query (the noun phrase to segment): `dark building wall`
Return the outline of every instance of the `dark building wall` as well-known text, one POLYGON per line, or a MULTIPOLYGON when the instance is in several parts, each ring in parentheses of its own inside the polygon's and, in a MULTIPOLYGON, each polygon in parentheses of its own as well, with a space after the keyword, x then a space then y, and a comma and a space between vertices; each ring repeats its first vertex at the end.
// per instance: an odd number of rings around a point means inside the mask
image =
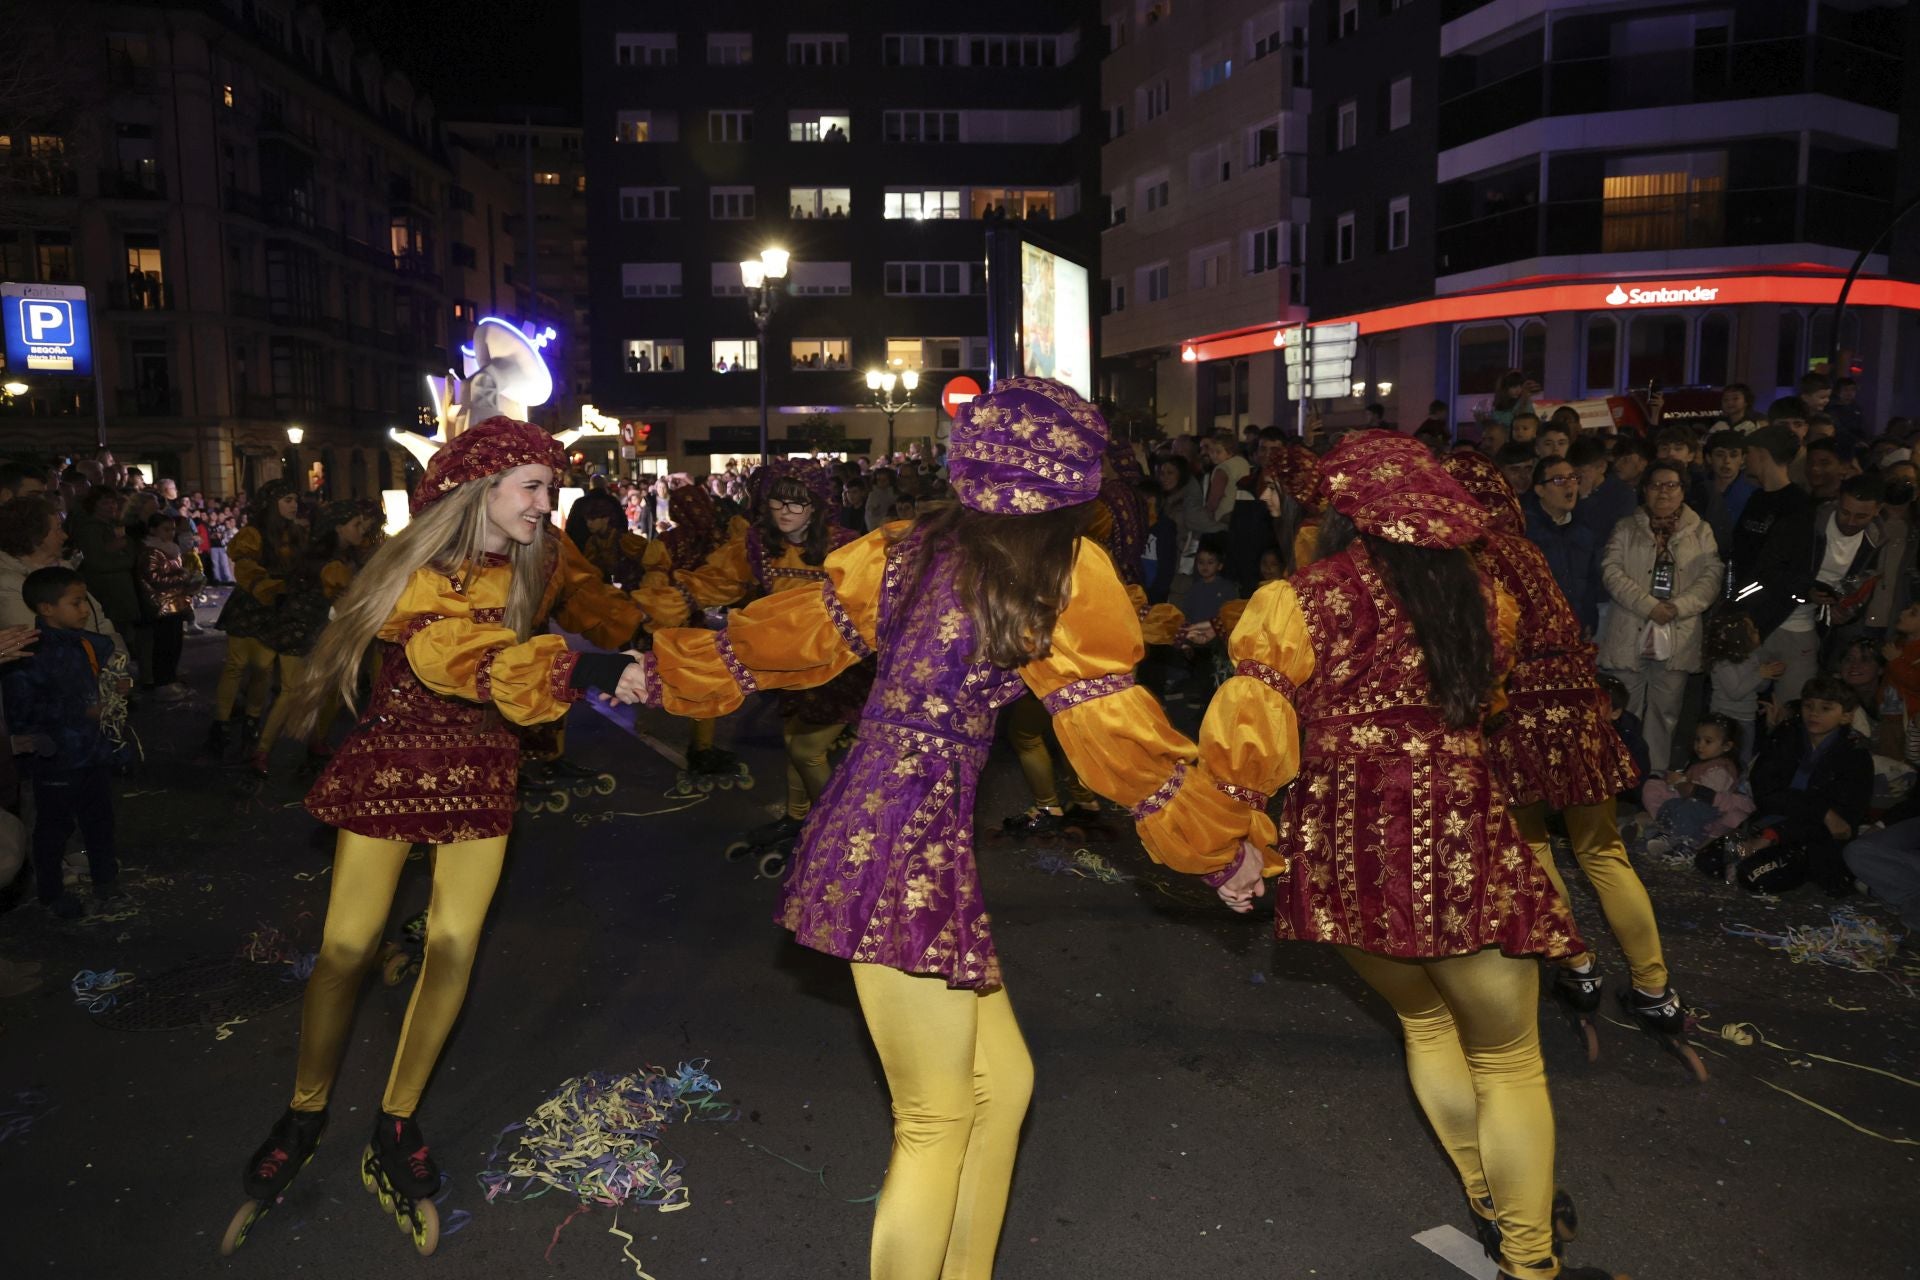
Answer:
POLYGON ((1356 31, 1341 34, 1338 0, 1314 0, 1310 33, 1313 116, 1307 172, 1313 219, 1308 248, 1307 301, 1314 315, 1342 314, 1431 296, 1435 273, 1436 192, 1434 179, 1437 133, 1439 11, 1435 4, 1411 4, 1395 9, 1391 0, 1361 0, 1356 31), (1408 200, 1408 239, 1404 248, 1389 248, 1391 202, 1402 196, 1408 200), (1406 125, 1391 129, 1392 83, 1406 76, 1411 79, 1406 125), (1350 211, 1354 215, 1353 256, 1347 263, 1338 262, 1339 216, 1350 211), (1350 147, 1340 147, 1340 106, 1349 100, 1354 104, 1355 132, 1350 147))
POLYGON ((711 296, 711 264, 751 258, 768 245, 786 248, 797 262, 851 262, 850 295, 785 298, 768 331, 769 399, 774 404, 847 404, 866 398, 861 371, 883 364, 888 336, 984 338, 986 296, 888 297, 883 288, 886 261, 981 261, 985 223, 974 218, 916 221, 882 218, 885 188, 1075 187, 1077 211, 1034 228, 1095 270, 1099 141, 1098 65, 1105 37, 1091 3, 984 3, 961 10, 932 4, 710 3, 697 6, 586 0, 583 63, 596 400, 610 408, 740 406, 758 398, 748 379, 715 373, 707 355, 712 339, 751 339, 755 330, 743 298, 711 296), (1078 108, 1078 133, 1059 144, 883 142, 883 110, 1056 110, 1078 108), (882 38, 891 33, 1012 33, 1055 36, 1072 31, 1078 48, 1065 66, 884 66, 882 38), (683 338, 690 372, 672 375, 629 373, 623 355, 626 338, 683 338), (680 298, 623 298, 623 262, 681 262, 680 298), (852 340, 848 371, 804 372, 788 368, 789 341, 809 336, 852 340), (618 32, 673 32, 678 39, 674 66, 618 65, 614 45, 618 32), (616 114, 625 108, 676 111, 679 142, 616 142, 616 114), (843 109, 852 118, 845 143, 788 141, 790 109, 843 109), (619 191, 638 186, 678 187, 678 217, 669 221, 622 221, 619 191), (845 33, 845 65, 788 65, 789 33, 845 33), (791 188, 849 188, 852 202, 846 218, 790 218, 791 188), (718 186, 753 186, 757 215, 750 221, 716 221, 709 216, 709 191, 718 186), (751 32, 754 60, 740 67, 707 65, 708 32, 751 32), (752 141, 723 143, 708 139, 710 110, 752 110, 752 141))

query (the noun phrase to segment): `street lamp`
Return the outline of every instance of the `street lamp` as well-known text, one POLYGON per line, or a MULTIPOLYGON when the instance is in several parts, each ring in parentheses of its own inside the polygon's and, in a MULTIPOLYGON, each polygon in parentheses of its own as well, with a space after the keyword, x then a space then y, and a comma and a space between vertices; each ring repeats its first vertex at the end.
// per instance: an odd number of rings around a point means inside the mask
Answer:
POLYGON ((916 390, 919 380, 918 372, 910 369, 897 373, 874 369, 868 371, 865 378, 867 386, 872 393, 874 404, 886 415, 887 429, 886 462, 891 465, 894 452, 894 422, 897 414, 912 406, 912 393, 916 390), (893 394, 897 385, 905 393, 897 401, 893 394))
POLYGON ((298 446, 304 440, 304 429, 297 425, 292 425, 286 428, 286 438, 291 445, 298 446))
POLYGON ((304 428, 297 425, 290 425, 285 428, 285 435, 289 445, 285 455, 285 467, 288 480, 297 487, 300 483, 300 463, 298 447, 304 439, 304 428))
POLYGON ((27 383, 16 379, 0 384, 0 389, 10 398, 23 396, 27 394, 30 389, 27 383))
POLYGON ((790 259, 789 252, 775 247, 761 250, 758 258, 739 262, 742 281, 757 330, 756 352, 760 384, 760 423, 759 436, 761 464, 765 465, 769 459, 768 430, 768 364, 766 344, 767 326, 783 292, 790 259))

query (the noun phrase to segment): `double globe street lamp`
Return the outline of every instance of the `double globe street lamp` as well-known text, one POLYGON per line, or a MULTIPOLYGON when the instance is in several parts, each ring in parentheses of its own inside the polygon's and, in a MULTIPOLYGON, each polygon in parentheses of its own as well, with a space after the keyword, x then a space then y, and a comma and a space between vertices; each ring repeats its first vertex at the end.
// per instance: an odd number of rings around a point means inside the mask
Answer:
POLYGON ((788 250, 766 247, 757 258, 739 262, 742 281, 757 331, 756 360, 759 372, 759 442, 762 466, 769 461, 768 422, 768 357, 766 339, 768 325, 784 291, 790 260, 788 250))
POLYGON ((865 373, 866 384, 873 396, 873 404, 885 414, 887 426, 886 465, 892 465, 895 443, 894 426, 896 415, 913 406, 912 396, 919 382, 919 372, 909 369, 898 373, 874 369, 865 373), (897 386, 904 394, 896 401, 894 393, 897 386))

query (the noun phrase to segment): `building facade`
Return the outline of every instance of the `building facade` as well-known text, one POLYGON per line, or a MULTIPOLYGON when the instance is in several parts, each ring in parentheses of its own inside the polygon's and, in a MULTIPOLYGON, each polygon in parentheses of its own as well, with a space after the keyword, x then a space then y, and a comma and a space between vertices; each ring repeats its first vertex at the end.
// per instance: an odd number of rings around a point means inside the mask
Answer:
POLYGON ((839 449, 883 448, 886 420, 868 405, 867 369, 918 370, 918 406, 897 417, 898 443, 945 433, 935 402, 946 379, 987 374, 984 230, 997 220, 1018 221, 1065 256, 1092 267, 1096 243, 1098 41, 1077 3, 988 1, 962 10, 922 3, 861 7, 801 0, 779 6, 723 0, 699 6, 589 0, 582 18, 594 401, 605 414, 653 423, 652 452, 699 472, 729 456, 757 454, 761 352, 738 264, 771 246, 791 254, 790 276, 767 330, 767 404, 774 452, 811 443, 839 449))
POLYGON ((1105 222, 1101 235, 1102 352, 1108 397, 1124 407, 1151 407, 1164 431, 1175 433, 1272 421, 1285 413, 1286 382, 1271 330, 1280 319, 1303 317, 1307 285, 1309 71, 1306 2, 1251 3, 1247 0, 1121 0, 1104 13, 1109 50, 1101 65, 1101 96, 1108 140, 1100 153, 1105 222), (1266 346, 1206 363, 1182 357, 1191 336, 1260 329, 1266 346))
POLYGON ((405 484, 409 458, 386 438, 389 427, 415 427, 427 402, 423 376, 448 368, 443 249, 450 170, 431 102, 377 52, 357 47, 313 5, 271 0, 104 4, 62 5, 57 24, 8 19, 15 38, 42 40, 63 69, 61 100, 0 105, 0 256, 0 280, 85 285, 91 306, 100 411, 91 384, 22 375, 30 390, 0 409, 0 451, 31 457, 93 448, 98 426, 118 458, 178 479, 184 489, 229 495, 285 473, 334 496, 366 496, 405 484))
MULTIPOLYGON (((1313 0, 1315 103, 1309 160, 1315 220, 1309 246, 1312 320, 1355 320, 1363 337, 1350 395, 1326 407, 1336 421, 1377 400, 1405 428, 1424 417, 1429 399, 1445 401, 1456 424, 1474 420, 1505 370, 1521 369, 1554 400, 1746 381, 1762 405, 1791 388, 1834 344, 1832 303, 1855 256, 1878 238, 1899 205, 1898 160, 1920 130, 1901 90, 1916 17, 1905 3, 1822 6, 1764 0, 1734 6, 1313 0)), ((1920 389, 1895 352, 1914 349, 1920 290, 1893 277, 1886 247, 1868 256, 1838 337, 1871 419, 1920 389)), ((1194 342, 1202 361, 1231 359, 1250 339, 1217 327, 1194 342)))

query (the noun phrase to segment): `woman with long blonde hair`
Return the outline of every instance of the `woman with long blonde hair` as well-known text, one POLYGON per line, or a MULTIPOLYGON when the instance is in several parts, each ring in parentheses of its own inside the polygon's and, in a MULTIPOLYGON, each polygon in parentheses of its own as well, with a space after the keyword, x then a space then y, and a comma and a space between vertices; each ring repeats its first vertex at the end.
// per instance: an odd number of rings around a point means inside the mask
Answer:
POLYGON ((245 1170, 250 1203, 236 1215, 229 1242, 283 1191, 316 1145, 359 988, 375 954, 407 854, 416 842, 436 846, 425 955, 362 1170, 425 1253, 438 1233, 430 1196, 439 1188, 439 1171, 412 1116, 461 1005, 483 922, 500 876, 516 802, 520 727, 558 720, 589 686, 614 692, 631 683, 629 655, 573 652, 562 635, 539 633, 582 562, 568 558, 550 529, 551 490, 565 462, 560 445, 537 426, 497 417, 473 427, 436 455, 413 499, 413 522, 379 549, 339 601, 288 704, 287 732, 304 737, 335 698, 358 710, 360 674, 373 650, 372 692, 355 728, 306 797, 307 811, 339 831, 323 939, 304 999, 298 1067, 291 1104, 245 1170))

